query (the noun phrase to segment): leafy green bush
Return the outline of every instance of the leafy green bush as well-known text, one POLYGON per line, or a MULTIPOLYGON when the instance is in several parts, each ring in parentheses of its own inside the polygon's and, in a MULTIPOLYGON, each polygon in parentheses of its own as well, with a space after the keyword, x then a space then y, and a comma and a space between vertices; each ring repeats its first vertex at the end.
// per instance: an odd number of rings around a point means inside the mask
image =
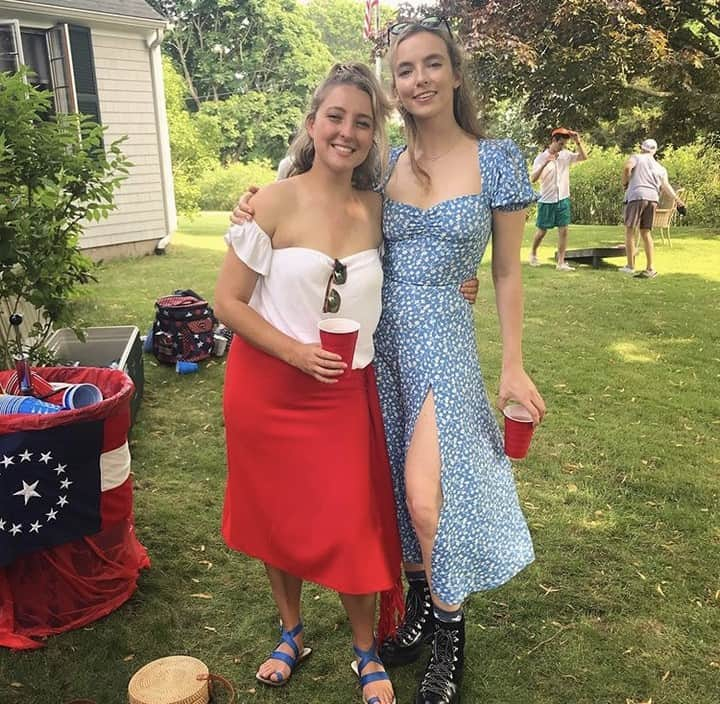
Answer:
POLYGON ((197 179, 201 173, 219 164, 219 153, 221 141, 220 128, 216 121, 210 116, 189 112, 186 107, 187 87, 178 71, 173 66, 169 59, 164 57, 163 65, 166 106, 172 162, 176 207, 180 212, 189 214, 198 210, 199 190, 197 179))
POLYGON ((604 149, 597 147, 588 147, 588 159, 572 167, 571 174, 572 222, 584 224, 598 224, 615 225, 622 221, 623 190, 621 183, 622 170, 626 157, 616 148, 604 149))
POLYGON ((234 163, 227 166, 219 166, 202 174, 197 182, 199 190, 199 207, 203 210, 231 210, 237 202, 239 196, 251 185, 261 186, 273 181, 276 173, 268 160, 258 160, 247 163, 234 163))
MULTIPOLYGON (((612 225, 621 223, 623 195, 621 180, 623 166, 629 154, 622 153, 616 148, 591 147, 586 161, 571 168, 571 188, 573 221, 582 224, 603 224, 612 225)), ((698 143, 675 149, 668 145, 659 156, 659 160, 668 171, 669 179, 675 189, 685 188, 684 199, 688 206, 688 216, 682 219, 683 224, 698 226, 717 226, 717 214, 720 210, 720 150, 698 143)))
POLYGON ((19 354, 18 344, 11 336, 7 315, 17 313, 24 302, 35 308, 39 315, 29 331, 33 340, 26 340, 22 350, 34 362, 45 358, 44 344, 54 324, 71 324, 69 304, 79 286, 92 279, 93 264, 78 248, 84 221, 99 221, 114 209, 114 192, 127 173, 129 164, 119 149, 122 139, 103 145, 103 128, 84 115, 52 114, 51 94, 26 84, 24 70, 15 74, 0 73, 0 312, 0 369, 11 367, 13 354, 19 354))
POLYGON ((688 208, 688 214, 683 220, 683 224, 692 225, 717 226, 717 220, 720 209, 720 149, 697 143, 676 149, 671 148, 665 149, 660 162, 668 169, 669 178, 675 189, 685 188, 683 198, 688 208))

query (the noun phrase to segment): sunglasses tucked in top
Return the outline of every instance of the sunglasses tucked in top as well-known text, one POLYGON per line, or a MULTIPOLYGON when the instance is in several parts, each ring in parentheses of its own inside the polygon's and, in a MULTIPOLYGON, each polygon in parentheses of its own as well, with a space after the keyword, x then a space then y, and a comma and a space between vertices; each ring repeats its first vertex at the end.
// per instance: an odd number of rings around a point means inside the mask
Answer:
POLYGON ((419 28, 432 31, 446 31, 451 38, 452 36, 450 26, 446 18, 437 16, 431 16, 415 21, 404 21, 395 23, 390 26, 387 31, 387 45, 391 43, 393 37, 397 38, 411 29, 419 28))
POLYGON ((337 259, 335 259, 333 265, 333 269, 329 277, 324 298, 323 313, 338 313, 341 303, 341 296, 337 289, 332 288, 332 284, 339 285, 345 284, 347 280, 347 266, 337 259))

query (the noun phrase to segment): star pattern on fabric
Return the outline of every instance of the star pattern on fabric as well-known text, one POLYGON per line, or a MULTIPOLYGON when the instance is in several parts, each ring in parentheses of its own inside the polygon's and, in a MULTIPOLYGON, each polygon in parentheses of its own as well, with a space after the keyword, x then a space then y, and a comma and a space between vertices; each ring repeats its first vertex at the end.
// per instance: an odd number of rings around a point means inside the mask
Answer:
POLYGON ((12 537, 33 534, 39 535, 45 524, 59 520, 63 509, 70 505, 70 488, 74 483, 67 475, 68 465, 55 460, 51 451, 43 451, 33 452, 26 448, 21 448, 14 454, 9 456, 4 454, 0 462, 0 470, 19 463, 30 463, 28 471, 32 471, 33 463, 47 468, 39 479, 35 479, 36 475, 29 481, 21 480, 21 486, 14 492, 8 487, 8 496, 16 496, 23 499, 23 505, 30 513, 27 518, 27 523, 11 521, 0 515, 0 531, 12 537), (55 506, 43 505, 49 497, 57 496, 57 489, 64 490, 63 494, 58 496, 55 506), (57 488, 43 499, 44 491, 43 486, 49 489, 46 482, 54 483, 57 488), (31 508, 36 499, 42 512, 38 514, 36 507, 34 516, 31 508), (51 470, 51 462, 58 462, 51 470))
POLYGON ((36 490, 37 485, 39 484, 39 480, 37 480, 31 484, 26 483, 24 480, 22 482, 23 486, 21 490, 14 492, 14 496, 23 496, 25 505, 27 505, 30 499, 36 497, 41 498, 41 494, 39 494, 36 490))

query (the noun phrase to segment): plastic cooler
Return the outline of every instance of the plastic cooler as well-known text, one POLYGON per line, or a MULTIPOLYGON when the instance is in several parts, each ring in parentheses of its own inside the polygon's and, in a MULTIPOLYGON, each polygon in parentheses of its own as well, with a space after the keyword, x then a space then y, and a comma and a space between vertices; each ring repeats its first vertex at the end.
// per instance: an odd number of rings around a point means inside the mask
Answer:
POLYGON ((136 326, 106 326, 85 328, 85 342, 79 340, 71 328, 57 329, 49 339, 47 345, 61 365, 78 363, 84 367, 111 367, 123 370, 129 375, 135 385, 135 391, 130 403, 131 415, 131 425, 134 421, 142 398, 144 387, 144 370, 142 346, 139 330, 136 326))
MULTIPOLYGON (((135 590, 140 569, 150 566, 146 551, 135 536, 131 460, 127 438, 130 422, 130 401, 135 391, 128 375, 120 370, 74 367, 35 368, 49 382, 96 384, 102 391, 104 400, 85 408, 47 415, 0 414, 0 579, 0 646, 18 649, 39 648, 42 644, 35 639, 81 627, 110 613, 127 600, 135 590)), ((0 384, 6 384, 11 371, 0 372, 0 384)))

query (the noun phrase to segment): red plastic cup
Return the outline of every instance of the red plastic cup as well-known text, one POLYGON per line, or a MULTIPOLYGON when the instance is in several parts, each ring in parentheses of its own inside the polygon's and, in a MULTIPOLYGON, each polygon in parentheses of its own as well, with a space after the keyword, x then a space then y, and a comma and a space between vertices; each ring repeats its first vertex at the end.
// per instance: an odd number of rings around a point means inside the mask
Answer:
POLYGON ((348 365, 345 371, 351 370, 360 326, 356 320, 342 318, 331 318, 319 321, 318 325, 322 349, 341 355, 342 361, 348 365))
MULTIPOLYGON (((30 381, 32 388, 32 395, 39 398, 43 398, 52 393, 53 389, 50 383, 45 380, 41 375, 34 371, 30 371, 30 381)), ((20 395, 20 383, 17 372, 12 372, 7 381, 5 389, 6 393, 12 395, 20 395)))
POLYGON ((506 406, 503 411, 505 417, 504 430, 504 446, 506 454, 510 459, 517 460, 521 460, 526 457, 534 430, 532 418, 528 410, 524 406, 514 403, 506 406))

